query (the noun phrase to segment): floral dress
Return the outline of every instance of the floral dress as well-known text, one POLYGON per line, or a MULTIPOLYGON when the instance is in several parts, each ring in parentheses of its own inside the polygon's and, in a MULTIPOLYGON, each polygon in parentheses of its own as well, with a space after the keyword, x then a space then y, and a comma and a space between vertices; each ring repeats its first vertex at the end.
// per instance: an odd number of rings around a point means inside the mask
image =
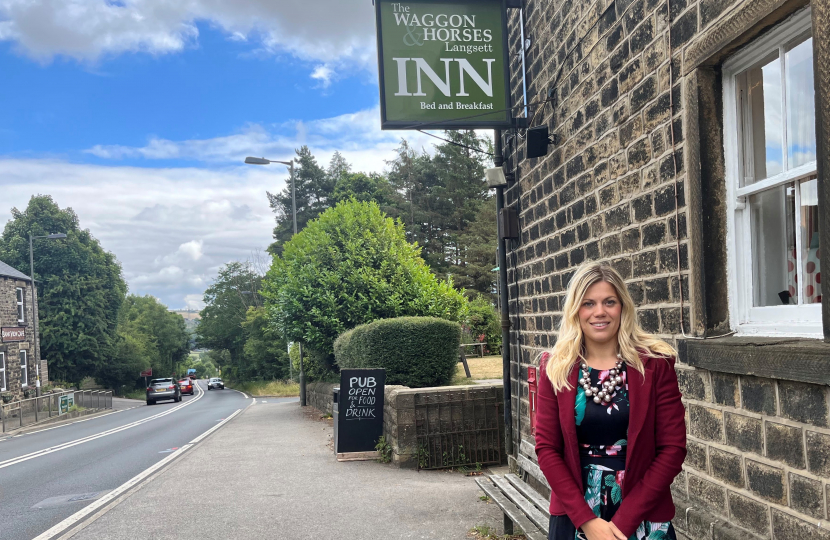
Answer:
MULTIPOLYGON (((595 404, 592 397, 586 397, 584 388, 577 386, 575 405, 575 416, 582 471, 582 481, 585 488, 585 499, 597 517, 610 521, 622 502, 622 488, 625 477, 625 461, 630 407, 626 368, 622 367, 623 382, 609 404, 595 404)), ((670 522, 655 523, 644 520, 629 540, 676 540, 675 532, 670 522)), ((584 533, 576 529, 568 517, 551 515, 548 540, 586 540, 584 533)), ((591 386, 600 388, 604 380, 609 377, 608 370, 602 371, 590 369, 591 386)))

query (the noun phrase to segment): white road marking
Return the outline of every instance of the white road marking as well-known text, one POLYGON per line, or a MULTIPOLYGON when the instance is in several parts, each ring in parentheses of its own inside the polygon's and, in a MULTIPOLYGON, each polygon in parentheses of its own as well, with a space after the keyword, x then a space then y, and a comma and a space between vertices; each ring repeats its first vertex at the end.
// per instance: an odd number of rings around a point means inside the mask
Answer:
MULTIPOLYGON (((242 412, 245 409, 238 409, 220 423, 198 436, 194 440, 178 449, 154 465, 145 470, 99 499, 75 513, 33 539, 34 540, 51 540, 73 527, 89 516, 127 492, 180 456, 186 451, 242 412)), ((72 536, 88 524, 82 524, 64 537, 68 538, 72 536)), ((110 508, 106 508, 100 511, 100 516, 107 512, 110 508)))
POLYGON ((30 435, 64 427, 104 417, 130 409, 123 409, 114 411, 104 414, 67 423, 35 431, 28 432, 13 436, 14 437, 21 437, 26 435, 30 435))
POLYGON ((149 476, 169 463, 177 458, 183 453, 193 446, 189 443, 163 459, 154 465, 140 473, 117 488, 107 494, 59 523, 33 539, 34 540, 47 540, 53 538, 70 527, 76 524, 81 520, 136 485, 149 476))
POLYGON ((205 394, 201 389, 199 395, 192 399, 173 408, 158 414, 96 434, 71 441, 55 446, 13 458, 0 462, 0 469, 14 465, 39 457, 79 445, 94 440, 114 434, 168 415, 196 402, 205 394))

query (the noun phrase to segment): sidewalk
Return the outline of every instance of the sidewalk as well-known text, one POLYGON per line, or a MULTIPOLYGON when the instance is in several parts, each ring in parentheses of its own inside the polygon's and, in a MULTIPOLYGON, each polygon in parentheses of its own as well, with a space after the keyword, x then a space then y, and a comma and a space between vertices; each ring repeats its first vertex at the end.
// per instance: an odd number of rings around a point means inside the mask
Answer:
POLYGON ((296 401, 277 403, 257 403, 178 459, 154 479, 71 538, 78 540, 178 539, 195 534, 204 539, 313 539, 317 540, 464 539, 471 527, 485 524, 501 529, 501 513, 495 505, 482 502, 473 478, 442 471, 409 471, 374 462, 336 462, 329 443, 333 428, 327 423, 316 419, 312 409, 301 410, 296 401))

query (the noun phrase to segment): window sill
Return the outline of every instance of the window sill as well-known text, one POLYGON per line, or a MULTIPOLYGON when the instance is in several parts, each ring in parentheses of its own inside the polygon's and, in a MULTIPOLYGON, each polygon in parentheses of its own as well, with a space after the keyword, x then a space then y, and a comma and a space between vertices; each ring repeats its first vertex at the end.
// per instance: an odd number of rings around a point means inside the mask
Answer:
POLYGON ((753 337, 740 336, 715 339, 697 340, 678 340, 679 360, 691 366, 713 371, 809 383, 830 385, 830 344, 817 339, 753 337))

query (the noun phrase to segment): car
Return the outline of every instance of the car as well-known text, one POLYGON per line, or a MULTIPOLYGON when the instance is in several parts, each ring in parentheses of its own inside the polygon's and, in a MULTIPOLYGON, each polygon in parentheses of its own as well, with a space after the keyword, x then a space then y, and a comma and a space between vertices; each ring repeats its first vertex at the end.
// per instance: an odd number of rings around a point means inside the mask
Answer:
POLYGON ((147 405, 152 405, 161 400, 171 399, 175 402, 181 401, 181 388, 178 382, 172 378, 160 378, 151 380, 146 390, 146 401, 147 405))
POLYGON ((178 381, 181 390, 181 394, 185 394, 194 395, 195 389, 195 385, 190 378, 185 378, 178 381))
POLYGON ((216 378, 211 378, 209 379, 207 384, 208 390, 215 389, 224 389, 224 384, 221 378, 220 378, 214 377, 216 378))

